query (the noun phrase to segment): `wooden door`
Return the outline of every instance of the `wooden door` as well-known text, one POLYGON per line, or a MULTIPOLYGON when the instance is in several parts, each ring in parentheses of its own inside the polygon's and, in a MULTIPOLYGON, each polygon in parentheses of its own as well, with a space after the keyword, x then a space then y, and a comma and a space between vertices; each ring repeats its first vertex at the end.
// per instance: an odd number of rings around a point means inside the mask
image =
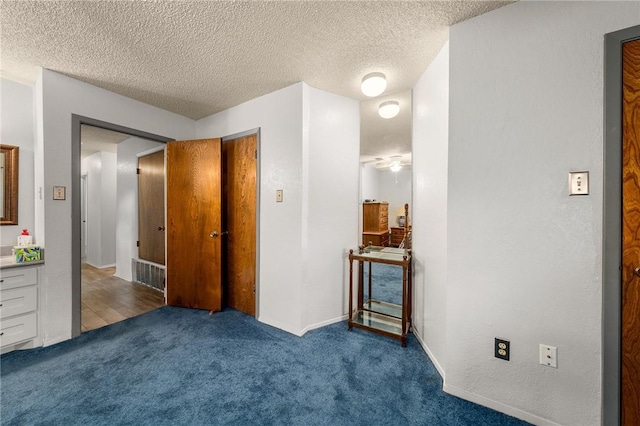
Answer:
POLYGON ((192 141, 168 142, 167 147, 167 232, 166 296, 168 305, 218 311, 222 309, 221 260, 221 208, 222 196, 221 173, 221 139, 205 139, 192 141))
POLYGON ((640 425, 640 268, 640 235, 640 69, 640 40, 623 44, 623 121, 622 126, 623 142, 623 245, 622 298, 622 390, 622 426, 640 425))
POLYGON ((251 315, 255 315, 256 243, 257 138, 255 134, 250 136, 223 142, 223 174, 225 207, 223 215, 226 234, 225 246, 225 285, 226 305, 251 315))
POLYGON ((138 258, 165 265, 165 241, 164 184, 165 180, 164 161, 164 150, 138 158, 138 235, 139 247, 138 258))

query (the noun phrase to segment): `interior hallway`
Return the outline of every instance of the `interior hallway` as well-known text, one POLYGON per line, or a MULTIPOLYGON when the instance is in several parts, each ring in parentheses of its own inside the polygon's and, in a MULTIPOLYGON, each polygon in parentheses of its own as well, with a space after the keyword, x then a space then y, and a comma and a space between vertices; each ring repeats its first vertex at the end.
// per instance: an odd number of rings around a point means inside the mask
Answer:
POLYGON ((115 267, 101 269, 82 263, 82 294, 81 331, 85 332, 124 320, 164 306, 164 296, 162 292, 139 283, 129 282, 114 276, 115 267))

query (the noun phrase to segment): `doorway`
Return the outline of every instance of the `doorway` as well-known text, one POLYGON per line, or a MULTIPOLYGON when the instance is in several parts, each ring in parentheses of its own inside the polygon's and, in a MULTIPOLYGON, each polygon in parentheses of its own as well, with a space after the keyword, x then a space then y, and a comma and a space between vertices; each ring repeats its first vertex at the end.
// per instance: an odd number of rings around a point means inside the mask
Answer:
MULTIPOLYGON (((168 143, 171 139, 156 135, 86 117, 79 116, 74 114, 72 118, 72 198, 73 202, 72 213, 72 223, 79 225, 72 228, 72 336, 77 337, 82 332, 81 321, 81 311, 82 307, 81 292, 81 225, 81 205, 80 196, 81 176, 80 165, 81 125, 88 125, 162 143, 168 143)), ((259 165, 258 160, 259 156, 259 129, 254 129, 249 131, 227 137, 223 141, 232 143, 228 146, 233 147, 236 140, 249 136, 255 147, 253 155, 252 170, 255 174, 254 189, 254 206, 252 215, 245 215, 245 223, 250 223, 252 219, 246 219, 253 217, 253 244, 249 243, 254 251, 253 262, 240 267, 244 274, 249 267, 254 273, 245 275, 254 279, 243 281, 249 283, 253 297, 254 315, 257 315, 258 297, 257 269, 258 259, 259 212, 258 208, 259 202, 259 165)), ((239 186, 245 189, 239 192, 245 198, 247 189, 246 182, 252 182, 245 179, 244 184, 239 186)), ((234 175, 243 175, 244 171, 234 167, 234 175)), ((242 243, 243 250, 247 247, 242 243)), ((209 235, 214 235, 213 230, 209 235)))
MULTIPOLYGON (((82 325, 82 268, 82 205, 81 188, 82 184, 81 175, 81 154, 82 148, 81 139, 82 127, 87 126, 119 133, 126 135, 161 143, 165 143, 171 139, 161 136, 152 134, 86 117, 72 114, 72 184, 71 188, 72 212, 72 261, 72 337, 78 337, 83 330, 82 325)), ((108 274, 113 271, 98 271, 94 271, 93 277, 102 284, 101 289, 112 283, 106 283, 108 278, 118 278, 113 276, 101 278, 99 272, 104 272, 108 274)), ((102 302, 106 296, 98 295, 97 300, 102 302)), ((119 316, 111 312, 114 322, 119 316)))
POLYGON ((258 177, 258 133, 254 131, 221 139, 204 139, 188 141, 174 141, 167 144, 167 305, 209 310, 212 314, 227 307, 256 316, 256 295, 258 177))
MULTIPOLYGON (((143 201, 160 207, 160 225, 164 225, 164 143, 156 142, 134 137, 130 135, 83 124, 81 128, 81 268, 81 331, 85 332, 141 314, 164 305, 163 286, 155 287, 141 277, 147 275, 138 273, 141 268, 136 268, 138 229, 138 180, 144 189, 152 188, 155 192, 142 191, 143 201), (153 158, 150 167, 146 158, 153 158), (160 188, 156 188, 158 179, 160 188)), ((148 251, 161 253, 160 263, 164 261, 164 237, 158 247, 148 243, 143 246, 148 251)))
POLYGON ((628 228, 638 228, 637 219, 630 209, 636 199, 640 198, 640 189, 634 179, 639 173, 639 152, 636 147, 640 142, 637 119, 629 119, 637 116, 640 102, 630 94, 640 90, 640 25, 605 35, 605 159, 604 176, 603 283, 603 425, 636 425, 640 420, 640 363, 637 357, 640 334, 640 289, 636 269, 639 265, 638 240, 628 228))

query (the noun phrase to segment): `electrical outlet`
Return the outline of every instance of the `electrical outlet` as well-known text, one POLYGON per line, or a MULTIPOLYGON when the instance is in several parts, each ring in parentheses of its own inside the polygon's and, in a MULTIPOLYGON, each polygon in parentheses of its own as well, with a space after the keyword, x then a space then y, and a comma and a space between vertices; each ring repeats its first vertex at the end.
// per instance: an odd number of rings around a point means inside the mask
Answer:
POLYGON ((557 347, 540 344, 539 353, 540 361, 539 359, 540 364, 554 368, 557 368, 557 347))
POLYGON ((502 339, 498 338, 495 338, 494 350, 494 354, 496 358, 502 359, 508 361, 509 361, 510 357, 510 344, 509 340, 502 339))

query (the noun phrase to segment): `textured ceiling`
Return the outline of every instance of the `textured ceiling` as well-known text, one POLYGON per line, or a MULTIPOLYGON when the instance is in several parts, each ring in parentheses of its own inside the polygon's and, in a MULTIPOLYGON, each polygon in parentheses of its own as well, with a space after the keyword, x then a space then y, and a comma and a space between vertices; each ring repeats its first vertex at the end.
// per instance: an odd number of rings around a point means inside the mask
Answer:
POLYGON ((510 2, 476 1, 158 1, 22 1, 0 0, 0 72, 6 77, 29 83, 35 81, 39 67, 50 69, 97 86, 194 119, 199 119, 300 81, 319 89, 359 100, 366 99, 359 89, 362 76, 373 71, 385 72, 388 82, 387 93, 396 93, 412 87, 447 39, 448 26, 494 9, 510 2))

